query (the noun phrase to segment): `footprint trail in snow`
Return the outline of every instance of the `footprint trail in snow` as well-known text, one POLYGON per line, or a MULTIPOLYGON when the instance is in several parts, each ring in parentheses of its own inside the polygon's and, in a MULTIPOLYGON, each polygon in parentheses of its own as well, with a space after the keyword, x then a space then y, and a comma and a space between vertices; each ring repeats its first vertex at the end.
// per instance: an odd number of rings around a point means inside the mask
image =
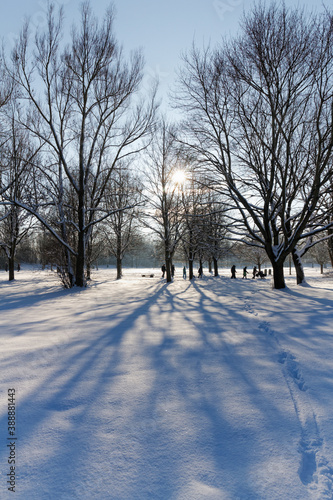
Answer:
MULTIPOLYGON (((259 329, 270 335, 274 342, 277 352, 277 361, 281 366, 284 378, 288 387, 300 428, 300 439, 299 444, 300 462, 298 472, 299 477, 302 483, 307 487, 309 492, 314 499, 321 500, 332 500, 333 496, 333 469, 325 455, 323 441, 315 413, 313 410, 308 393, 308 388, 304 379, 299 363, 293 354, 283 349, 277 334, 266 320, 259 323, 259 329)), ((244 306, 245 311, 254 316, 258 316, 254 306, 251 302, 250 298, 246 298, 244 306)))

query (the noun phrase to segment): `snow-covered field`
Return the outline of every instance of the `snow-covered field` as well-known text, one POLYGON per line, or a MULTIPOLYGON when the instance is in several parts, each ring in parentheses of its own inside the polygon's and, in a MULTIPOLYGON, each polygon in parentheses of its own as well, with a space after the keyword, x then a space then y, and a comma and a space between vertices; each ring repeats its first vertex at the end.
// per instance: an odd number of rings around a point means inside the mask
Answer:
POLYGON ((294 276, 287 279, 288 289, 273 291, 268 280, 230 280, 229 270, 219 278, 205 277, 192 283, 183 280, 178 269, 174 283, 166 284, 158 269, 153 278, 141 276, 147 271, 126 271, 123 280, 115 281, 112 269, 94 272, 92 284, 85 290, 62 290, 53 273, 23 269, 10 284, 4 272, 0 272, 0 411, 1 499, 54 500, 78 499, 145 500, 278 500, 333 499, 333 277, 320 275, 316 270, 307 271, 309 287, 296 287, 294 276), (8 389, 15 389, 16 415, 15 441, 8 437, 8 389), (8 491, 9 458, 11 450, 15 461, 15 493, 8 491))

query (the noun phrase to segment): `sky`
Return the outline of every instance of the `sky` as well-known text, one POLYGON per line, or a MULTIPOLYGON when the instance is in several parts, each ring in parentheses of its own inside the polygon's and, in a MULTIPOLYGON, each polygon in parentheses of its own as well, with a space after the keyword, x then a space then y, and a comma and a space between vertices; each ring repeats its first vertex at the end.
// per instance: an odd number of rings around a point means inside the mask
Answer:
MULTIPOLYGON (((164 108, 168 103, 168 93, 174 85, 176 78, 176 71, 181 67, 181 54, 189 50, 193 42, 200 46, 205 46, 209 43, 215 45, 224 37, 236 35, 241 17, 252 4, 242 0, 170 0, 166 1, 146 0, 115 0, 113 3, 116 9, 115 30, 118 40, 123 45, 125 52, 142 47, 146 62, 146 76, 158 77, 160 84, 160 96, 163 100, 164 108)), ((0 21, 0 35, 6 48, 12 47, 19 33, 26 15, 30 18, 32 26, 41 29, 45 26, 47 0, 16 0, 2 5, 2 13, 0 21)), ((64 4, 66 18, 68 26, 79 17, 78 13, 81 0, 55 0, 55 5, 64 4)), ((96 13, 101 19, 106 9, 111 3, 107 0, 95 0, 91 3, 96 13)), ((305 5, 310 8, 318 7, 318 2, 314 0, 304 0, 300 3, 293 0, 286 0, 286 5, 305 5)))

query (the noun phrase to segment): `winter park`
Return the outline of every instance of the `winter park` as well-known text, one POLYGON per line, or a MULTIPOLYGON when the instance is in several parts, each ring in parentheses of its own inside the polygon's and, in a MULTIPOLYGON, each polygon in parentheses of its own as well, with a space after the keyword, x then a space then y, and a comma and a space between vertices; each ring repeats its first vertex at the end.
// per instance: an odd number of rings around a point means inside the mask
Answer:
POLYGON ((156 8, 156 2, 77 2, 70 0, 29 5, 19 0, 0 21, 3 40, 0 61, 0 499, 57 500, 333 500, 333 18, 330 6, 273 1, 238 5, 235 1, 193 2, 191 12, 176 0, 156 8), (13 7, 27 13, 19 19, 13 7))
POLYGON ((127 270, 122 280, 116 280, 116 269, 94 271, 92 283, 88 288, 63 291, 54 272, 23 270, 12 284, 1 275, 1 343, 2 433, 6 428, 6 388, 17 388, 17 489, 14 495, 5 493, 8 452, 3 445, 1 452, 2 489, 1 498, 58 499, 92 498, 119 499, 332 499, 333 455, 333 365, 332 318, 333 276, 309 269, 309 287, 297 287, 294 276, 287 278, 288 287, 284 291, 272 290, 267 280, 231 280, 229 270, 223 269, 218 279, 205 274, 202 279, 184 280, 178 268, 173 283, 168 285, 157 268, 154 278, 142 278, 140 270, 127 270))

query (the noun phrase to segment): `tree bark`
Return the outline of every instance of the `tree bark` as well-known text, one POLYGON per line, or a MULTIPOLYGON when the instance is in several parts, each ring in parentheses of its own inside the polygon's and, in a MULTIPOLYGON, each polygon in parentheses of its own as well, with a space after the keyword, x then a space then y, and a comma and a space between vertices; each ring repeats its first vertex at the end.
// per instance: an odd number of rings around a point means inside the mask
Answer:
POLYGON ((192 280, 194 276, 193 271, 193 260, 191 259, 189 259, 189 280, 192 280))
POLYGON ((285 283, 283 261, 280 261, 276 262, 272 262, 273 272, 273 278, 274 288, 277 289, 282 289, 286 287, 285 283))
POLYGON ((71 255, 68 249, 65 249, 65 251, 67 263, 66 262, 67 268, 68 278, 70 286, 71 289, 74 286, 75 280, 74 272, 72 264, 72 260, 71 255))
POLYGON ((116 258, 117 274, 116 279, 118 280, 122 278, 122 237, 120 228, 118 226, 117 231, 117 239, 116 258))
POLYGON ((168 283, 172 281, 171 270, 171 258, 169 252, 167 252, 166 255, 166 280, 168 283))
POLYGON ((11 281, 15 279, 15 259, 13 255, 10 255, 8 259, 8 267, 9 277, 9 281, 11 281))
POLYGON ((84 276, 85 264, 85 251, 84 236, 81 231, 79 234, 78 243, 78 253, 76 261, 76 278, 75 282, 76 286, 83 287, 86 285, 85 274, 84 276))
POLYGON ((214 270, 214 275, 215 277, 219 276, 218 267, 218 260, 214 257, 213 256, 214 270))
POLYGON ((85 271, 86 257, 85 224, 84 192, 83 183, 84 185, 83 175, 82 171, 80 175, 82 179, 80 177, 81 188, 78 195, 79 199, 78 212, 78 242, 76 264, 76 277, 75 282, 76 286, 81 287, 86 286, 85 271))
POLYGON ((306 283, 304 271, 300 256, 299 256, 298 252, 294 249, 292 252, 292 256, 293 262, 295 267, 297 284, 301 284, 306 283))
POLYGON ((122 259, 120 255, 117 255, 116 260, 117 260, 116 264, 117 268, 117 274, 116 279, 118 280, 122 278, 122 259))
POLYGON ((118 280, 122 278, 122 261, 121 257, 117 256, 117 264, 116 262, 117 270, 117 274, 116 279, 118 280))
POLYGON ((189 265, 189 280, 192 280, 194 275, 193 274, 193 262, 194 258, 192 249, 190 247, 189 252, 189 257, 188 261, 189 265))
POLYGON ((91 279, 91 268, 92 260, 91 262, 92 256, 92 247, 89 241, 88 243, 86 253, 86 279, 89 280, 91 279))
POLYGON ((86 279, 89 280, 91 279, 91 264, 90 260, 87 260, 86 269, 86 279))
POLYGON ((333 266, 333 229, 329 229, 328 232, 328 234, 331 234, 332 236, 327 242, 328 250, 331 262, 332 268, 333 266))

